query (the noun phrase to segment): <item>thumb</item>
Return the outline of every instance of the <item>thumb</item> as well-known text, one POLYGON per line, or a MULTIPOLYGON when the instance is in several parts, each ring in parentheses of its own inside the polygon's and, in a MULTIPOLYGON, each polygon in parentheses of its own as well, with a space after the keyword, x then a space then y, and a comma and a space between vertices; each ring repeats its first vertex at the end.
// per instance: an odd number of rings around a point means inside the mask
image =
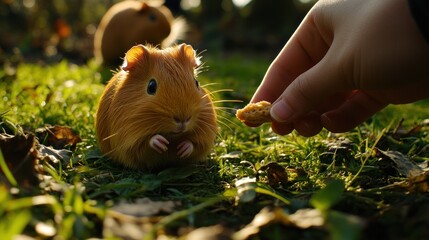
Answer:
POLYGON ((274 102, 270 112, 271 117, 277 122, 284 123, 291 123, 296 119, 301 117, 312 111, 317 110, 318 106, 322 105, 328 98, 328 97, 345 89, 344 83, 339 82, 343 79, 339 77, 334 64, 326 64, 326 55, 321 61, 308 70, 297 77, 284 91, 278 99, 274 102))

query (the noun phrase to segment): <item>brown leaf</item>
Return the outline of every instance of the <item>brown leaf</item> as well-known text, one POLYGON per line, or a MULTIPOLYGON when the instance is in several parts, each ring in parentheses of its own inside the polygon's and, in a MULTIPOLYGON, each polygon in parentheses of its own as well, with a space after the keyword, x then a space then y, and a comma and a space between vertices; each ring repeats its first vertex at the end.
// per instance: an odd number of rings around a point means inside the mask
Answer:
MULTIPOLYGON (((15 136, 7 134, 0 134, 0 147, 5 161, 9 169, 20 187, 28 188, 33 186, 37 186, 39 182, 38 175, 38 171, 37 164, 39 160, 38 152, 35 147, 36 142, 34 134, 20 134, 15 136)), ((3 170, 0 169, 1 176, 0 181, 6 183, 6 185, 11 186, 4 174, 3 170)))
POLYGON ((198 228, 189 233, 185 238, 187 240, 202 240, 200 239, 209 240, 224 240, 231 239, 232 231, 232 230, 225 227, 221 225, 213 225, 215 226, 204 227, 198 228))
POLYGON ((408 179, 407 189, 411 192, 420 192, 424 193, 425 192, 429 192, 429 171, 427 171, 425 172, 420 174, 412 177, 408 179))
POLYGON ((394 168, 401 174, 409 178, 416 176, 422 173, 423 169, 421 168, 413 162, 409 160, 409 158, 400 152, 396 151, 383 151, 379 149, 376 149, 378 154, 382 156, 384 158, 390 159, 394 164, 394 168))
POLYGON ((272 224, 280 224, 305 229, 312 227, 321 227, 325 222, 324 217, 322 212, 316 209, 302 209, 290 215, 285 212, 282 208, 277 207, 273 209, 265 208, 260 211, 249 224, 239 231, 233 234, 233 240, 241 240, 248 239, 253 235, 258 234, 262 228, 268 226, 272 224))
POLYGON ((380 188, 382 190, 397 190, 395 189, 405 190, 409 192, 420 192, 424 193, 429 192, 429 170, 427 170, 422 173, 418 175, 411 177, 406 180, 398 182, 393 183, 380 188))
POLYGON ((55 126, 53 127, 47 127, 36 129, 36 133, 38 138, 40 142, 45 144, 51 146, 56 149, 63 149, 67 147, 73 149, 77 146, 75 145, 83 140, 69 127, 65 126, 55 126))
POLYGON ((288 179, 288 176, 285 168, 277 163, 275 162, 271 162, 261 167, 260 170, 265 171, 266 171, 268 179, 268 184, 272 186, 278 185, 279 184, 283 184, 287 183, 288 179))
POLYGON ((105 218, 103 226, 103 236, 106 238, 118 237, 122 239, 142 239, 154 230, 154 225, 167 213, 172 213, 179 203, 171 201, 153 201, 147 198, 142 199, 138 199, 135 203, 129 203, 123 202, 118 204, 108 211, 105 218))

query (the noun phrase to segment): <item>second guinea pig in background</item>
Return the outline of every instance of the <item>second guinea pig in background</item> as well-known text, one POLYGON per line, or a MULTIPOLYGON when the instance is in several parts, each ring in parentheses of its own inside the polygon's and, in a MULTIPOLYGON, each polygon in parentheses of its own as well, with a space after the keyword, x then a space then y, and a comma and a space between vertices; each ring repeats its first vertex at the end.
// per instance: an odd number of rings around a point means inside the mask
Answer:
POLYGON ((185 27, 185 21, 181 18, 174 18, 170 10, 166 7, 159 4, 154 6, 153 0, 150 4, 144 1, 131 0, 127 0, 115 4, 104 14, 97 28, 94 38, 94 56, 97 62, 112 66, 120 63, 121 59, 126 51, 136 44, 150 44, 156 46, 166 47, 170 45, 178 38, 182 35, 185 27))
POLYGON ((182 44, 161 50, 153 47, 140 45, 134 46, 126 53, 121 70, 114 75, 107 85, 101 98, 97 112, 96 121, 97 138, 102 152, 110 158, 128 167, 149 170, 184 165, 206 160, 214 145, 218 130, 217 117, 209 92, 200 86, 196 78, 199 61, 191 45, 182 44))

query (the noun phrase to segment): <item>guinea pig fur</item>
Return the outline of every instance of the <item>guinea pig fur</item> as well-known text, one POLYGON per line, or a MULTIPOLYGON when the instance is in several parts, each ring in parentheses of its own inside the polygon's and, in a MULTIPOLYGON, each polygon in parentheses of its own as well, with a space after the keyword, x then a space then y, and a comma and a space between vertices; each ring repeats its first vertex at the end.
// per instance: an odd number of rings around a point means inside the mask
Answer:
POLYGON ((108 157, 128 167, 149 170, 189 164, 206 160, 213 147, 218 130, 216 113, 209 92, 200 86, 196 78, 199 61, 190 45, 182 44, 160 50, 150 46, 137 45, 133 47, 126 53, 121 70, 114 75, 107 85, 101 97, 96 116, 97 139, 101 150, 108 157))

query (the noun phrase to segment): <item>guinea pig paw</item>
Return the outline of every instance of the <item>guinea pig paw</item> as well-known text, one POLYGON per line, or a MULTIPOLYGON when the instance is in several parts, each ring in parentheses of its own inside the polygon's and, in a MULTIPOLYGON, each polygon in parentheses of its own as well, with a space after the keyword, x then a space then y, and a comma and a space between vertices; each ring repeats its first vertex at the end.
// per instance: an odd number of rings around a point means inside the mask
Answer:
POLYGON ((179 144, 177 148, 178 150, 177 155, 182 159, 189 157, 192 153, 194 149, 193 143, 188 140, 185 140, 179 144))
POLYGON ((149 143, 150 147, 157 151, 158 153, 162 153, 168 150, 167 144, 168 146, 169 142, 169 141, 161 135, 157 134, 150 138, 149 143))

